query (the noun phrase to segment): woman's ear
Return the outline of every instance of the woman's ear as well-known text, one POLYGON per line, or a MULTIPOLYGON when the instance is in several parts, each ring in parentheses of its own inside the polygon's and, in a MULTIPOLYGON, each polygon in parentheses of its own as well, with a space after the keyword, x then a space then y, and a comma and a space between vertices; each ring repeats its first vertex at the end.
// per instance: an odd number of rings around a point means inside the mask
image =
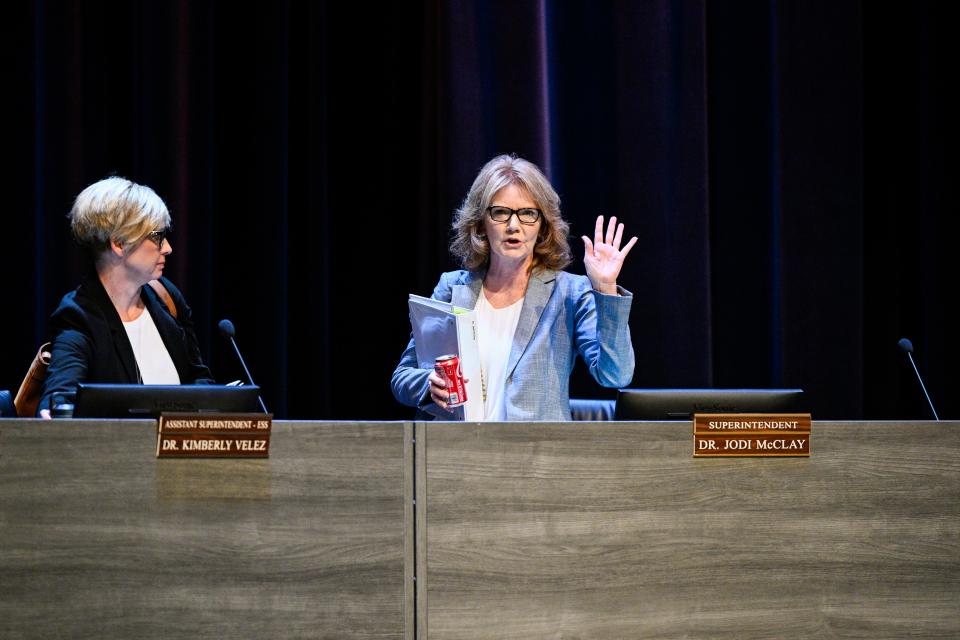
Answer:
POLYGON ((112 238, 110 241, 110 253, 115 256, 119 258, 124 258, 124 249, 122 244, 112 238))

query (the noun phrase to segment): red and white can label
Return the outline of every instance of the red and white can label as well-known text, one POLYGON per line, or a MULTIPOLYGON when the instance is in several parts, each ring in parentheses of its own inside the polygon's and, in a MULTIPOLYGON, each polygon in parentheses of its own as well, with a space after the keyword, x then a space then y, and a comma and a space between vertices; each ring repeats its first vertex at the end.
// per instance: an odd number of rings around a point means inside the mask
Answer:
POLYGON ((448 406, 459 406, 464 404, 467 400, 466 388, 464 382, 458 355, 444 355, 436 358, 435 363, 435 370, 439 376, 443 379, 449 392, 449 399, 448 406))

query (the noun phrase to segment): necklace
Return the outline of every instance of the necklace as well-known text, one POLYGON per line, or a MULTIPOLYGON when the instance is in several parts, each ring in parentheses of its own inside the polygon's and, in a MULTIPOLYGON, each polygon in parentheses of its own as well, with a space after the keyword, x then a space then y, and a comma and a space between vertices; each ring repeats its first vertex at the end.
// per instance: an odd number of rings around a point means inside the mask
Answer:
POLYGON ((482 398, 484 405, 486 405, 487 397, 487 387, 485 371, 483 366, 481 365, 480 371, 482 392, 482 398))

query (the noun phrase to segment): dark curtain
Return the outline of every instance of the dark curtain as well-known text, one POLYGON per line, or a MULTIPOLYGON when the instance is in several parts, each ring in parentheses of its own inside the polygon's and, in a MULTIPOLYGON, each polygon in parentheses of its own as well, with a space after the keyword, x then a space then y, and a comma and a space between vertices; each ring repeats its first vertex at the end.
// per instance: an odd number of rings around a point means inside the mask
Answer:
MULTIPOLYGON (((114 172, 151 186, 167 201, 175 220, 168 276, 180 285, 194 309, 201 342, 218 381, 243 377, 215 326, 227 316, 270 408, 281 418, 398 419, 412 415, 389 395, 389 377, 408 338, 407 293, 429 294, 440 272, 457 267, 446 252, 451 216, 481 165, 496 153, 515 152, 542 165, 561 194, 577 259, 570 270, 583 273, 581 234, 590 233, 596 214, 617 215, 639 239, 620 280, 635 296, 631 324, 637 359, 634 387, 803 387, 815 418, 925 418, 930 414, 897 339, 908 336, 942 417, 960 414, 951 367, 960 354, 952 323, 957 217, 949 190, 955 167, 953 10, 945 3, 890 7, 854 2, 566 1, 562 2, 268 3, 251 10, 226 2, 75 2, 12 5, 4 24, 7 68, 7 204, 0 261, 8 294, 0 386, 16 388, 37 346, 47 337, 49 314, 86 267, 64 219, 76 194, 86 185, 114 172)), ((612 397, 578 366, 571 386, 576 397, 612 397)))

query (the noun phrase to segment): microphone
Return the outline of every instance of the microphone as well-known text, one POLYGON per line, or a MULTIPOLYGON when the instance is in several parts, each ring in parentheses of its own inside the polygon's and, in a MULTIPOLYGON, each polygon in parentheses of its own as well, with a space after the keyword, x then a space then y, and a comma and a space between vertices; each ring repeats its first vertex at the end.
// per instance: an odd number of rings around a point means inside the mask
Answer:
MULTIPOLYGON (((229 319, 223 319, 218 323, 218 327, 222 335, 230 341, 251 385, 256 386, 238 347, 234 338, 236 333, 234 325, 229 319)), ((264 414, 269 413, 261 396, 257 396, 264 414)))
POLYGON ((913 359, 911 355, 913 351, 913 346, 910 340, 903 338, 898 342, 898 346, 908 357, 916 375, 927 401, 936 420, 940 421, 936 411, 913 359))

